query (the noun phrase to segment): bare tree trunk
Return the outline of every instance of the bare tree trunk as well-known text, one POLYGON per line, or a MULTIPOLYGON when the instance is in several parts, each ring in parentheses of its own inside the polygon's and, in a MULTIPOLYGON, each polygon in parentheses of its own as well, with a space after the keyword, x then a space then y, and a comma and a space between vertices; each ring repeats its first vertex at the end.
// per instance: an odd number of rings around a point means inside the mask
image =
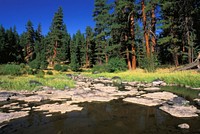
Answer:
POLYGON ((190 44, 191 44, 190 41, 189 26, 188 28, 189 22, 189 18, 187 17, 185 18, 186 26, 185 24, 186 28, 186 30, 187 34, 186 32, 187 37, 188 51, 188 63, 192 63, 192 52, 190 44))
POLYGON ((129 50, 127 46, 126 48, 126 56, 127 60, 128 68, 130 71, 132 69, 131 64, 129 53, 129 50))
POLYGON ((178 67, 179 66, 178 55, 175 51, 173 54, 173 56, 175 67, 178 67))
POLYGON ((149 39, 149 33, 147 29, 146 22, 146 18, 145 7, 144 0, 141 1, 142 9, 142 18, 143 24, 144 36, 146 49, 146 53, 148 58, 150 58, 150 54, 149 39))
POLYGON ((132 54, 132 70, 135 70, 136 68, 136 57, 135 48, 134 41, 135 37, 134 26, 134 22, 135 24, 134 19, 134 15, 132 12, 130 15, 130 31, 132 43, 131 45, 132 49, 131 48, 132 54))
POLYGON ((151 40, 152 42, 151 51, 154 52, 155 51, 155 47, 157 43, 156 38, 156 32, 155 34, 156 28, 156 22, 155 9, 156 7, 154 3, 153 6, 151 10, 151 24, 152 36, 151 40))
POLYGON ((54 66, 54 63, 57 56, 57 52, 58 42, 56 41, 54 46, 53 55, 52 62, 52 66, 54 66))
POLYGON ((89 60, 89 56, 88 52, 89 44, 88 37, 86 40, 86 67, 89 67, 90 65, 89 60))

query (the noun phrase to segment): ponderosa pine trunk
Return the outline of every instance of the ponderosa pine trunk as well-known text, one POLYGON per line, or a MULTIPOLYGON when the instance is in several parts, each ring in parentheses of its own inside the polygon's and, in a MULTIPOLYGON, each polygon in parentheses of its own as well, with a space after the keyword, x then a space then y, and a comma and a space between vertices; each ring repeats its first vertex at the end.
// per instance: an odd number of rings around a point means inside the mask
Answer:
POLYGON ((130 55, 129 54, 129 50, 127 46, 126 48, 126 55, 128 68, 130 71, 132 69, 131 64, 130 55))
POLYGON ((54 63, 57 56, 57 52, 58 42, 56 40, 53 50, 53 55, 52 62, 52 66, 54 66, 54 63))
POLYGON ((86 46, 86 67, 89 67, 90 66, 89 59, 88 48, 89 50, 89 42, 87 37, 86 46))
POLYGON ((155 51, 155 47, 157 43, 156 38, 156 32, 155 34, 156 28, 156 22, 155 9, 155 4, 153 4, 153 6, 151 10, 151 26, 152 36, 151 40, 152 42, 151 51, 154 52, 155 51))
POLYGON ((144 0, 141 1, 142 11, 142 19, 143 23, 144 37, 146 49, 146 54, 149 59, 150 57, 150 53, 149 38, 149 33, 147 29, 146 18, 145 5, 144 0))
POLYGON ((135 70, 136 68, 136 61, 135 46, 134 41, 135 37, 134 26, 135 21, 134 23, 134 15, 132 12, 130 15, 130 31, 132 43, 131 46, 132 50, 131 48, 132 54, 132 70, 135 70))
POLYGON ((189 23, 189 19, 187 16, 185 19, 186 26, 185 24, 186 28, 186 34, 187 38, 188 50, 188 63, 192 63, 192 49, 190 43, 191 45, 190 40, 189 27, 188 28, 189 23))

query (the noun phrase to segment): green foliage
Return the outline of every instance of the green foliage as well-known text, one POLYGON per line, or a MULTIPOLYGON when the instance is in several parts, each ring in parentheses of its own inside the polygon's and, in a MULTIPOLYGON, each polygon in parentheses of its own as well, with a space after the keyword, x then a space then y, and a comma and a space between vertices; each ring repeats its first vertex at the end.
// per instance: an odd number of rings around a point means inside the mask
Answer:
POLYGON ((36 76, 36 77, 40 78, 44 78, 45 72, 41 70, 38 70, 36 76))
POLYGON ((68 66, 64 65, 63 65, 61 70, 59 71, 64 72, 68 70, 68 66))
POLYGON ((107 69, 108 72, 113 72, 124 71, 128 68, 127 67, 125 60, 121 58, 115 57, 117 58, 111 58, 108 63, 107 67, 108 71, 107 69))
POLYGON ((60 64, 56 64, 54 67, 54 70, 59 71, 63 70, 62 69, 62 66, 60 64))
POLYGON ((92 73, 97 73, 108 72, 108 66, 105 64, 101 65, 95 65, 92 69, 92 73))
POLYGON ((1 65, 0 68, 0 75, 18 75, 16 76, 21 75, 22 75, 22 69, 20 65, 12 64, 7 64, 5 65, 1 65))
POLYGON ((33 69, 39 69, 40 67, 40 62, 36 59, 34 60, 30 62, 29 61, 29 66, 33 69))
POLYGON ((149 58, 145 56, 142 60, 141 64, 140 62, 142 68, 146 70, 148 72, 155 72, 159 64, 159 62, 155 55, 151 55, 151 57, 149 58))
POLYGON ((49 70, 45 73, 48 75, 53 75, 53 72, 49 70))
POLYGON ((52 87, 58 89, 63 89, 67 86, 71 88, 74 87, 75 83, 73 80, 67 79, 65 74, 57 75, 49 75, 45 76, 45 80, 44 78, 40 78, 34 75, 35 76, 23 76, 11 77, 13 78, 6 76, 1 76, 0 79, 1 83, 0 85, 0 89, 11 90, 29 90, 29 91, 38 89, 41 85, 40 82, 44 86, 52 87))

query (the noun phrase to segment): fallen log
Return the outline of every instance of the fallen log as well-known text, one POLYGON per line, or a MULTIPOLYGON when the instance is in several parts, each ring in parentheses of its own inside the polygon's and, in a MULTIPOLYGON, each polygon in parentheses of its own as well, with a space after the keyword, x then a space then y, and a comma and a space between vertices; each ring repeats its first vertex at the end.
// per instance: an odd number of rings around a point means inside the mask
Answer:
POLYGON ((173 71, 182 71, 192 69, 196 69, 196 67, 199 71, 200 69, 200 51, 199 54, 195 61, 189 64, 187 64, 184 66, 176 69, 173 71))

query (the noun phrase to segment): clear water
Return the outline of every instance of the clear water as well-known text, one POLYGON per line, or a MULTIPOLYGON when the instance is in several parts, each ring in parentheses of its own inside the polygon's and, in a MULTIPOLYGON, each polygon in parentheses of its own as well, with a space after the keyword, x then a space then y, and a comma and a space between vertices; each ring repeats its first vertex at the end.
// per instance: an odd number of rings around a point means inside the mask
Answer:
POLYGON ((179 118, 173 117, 166 113, 158 109, 158 107, 149 107, 123 102, 120 100, 114 100, 107 103, 85 103, 79 104, 84 107, 82 111, 74 111, 69 113, 63 114, 56 113, 51 117, 47 117, 41 112, 30 112, 30 116, 10 121, 6 126, 5 126, 0 129, 0 134, 200 134, 200 117, 194 118, 179 118), (187 123, 191 126, 189 130, 183 130, 177 127, 178 125, 183 123, 187 123))

